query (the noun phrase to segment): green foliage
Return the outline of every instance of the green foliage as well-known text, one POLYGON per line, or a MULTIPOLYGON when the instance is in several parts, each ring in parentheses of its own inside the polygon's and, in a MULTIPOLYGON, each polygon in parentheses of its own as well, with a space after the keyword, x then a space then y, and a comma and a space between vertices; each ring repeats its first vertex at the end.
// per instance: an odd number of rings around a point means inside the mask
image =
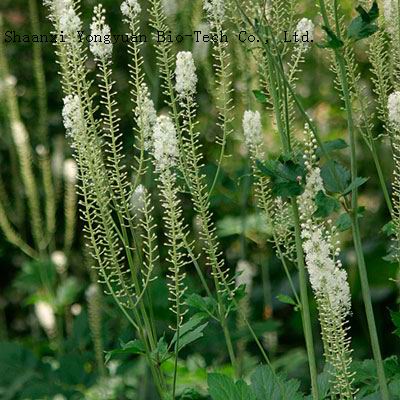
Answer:
POLYGON ((277 160, 267 161, 265 163, 257 162, 257 165, 261 173, 271 178, 272 195, 279 196, 283 198, 300 196, 304 191, 304 187, 305 171, 304 166, 297 162, 287 158, 282 157, 277 160))
POLYGON ((374 1, 368 13, 360 4, 356 9, 359 14, 351 23, 348 28, 348 37, 357 41, 369 37, 378 31, 378 27, 375 22, 379 16, 379 9, 378 5, 376 1, 374 1))
POLYGON ((391 318, 396 328, 394 332, 396 335, 400 337, 400 312, 398 311, 391 311, 391 318))
POLYGON ((260 90, 253 90, 253 93, 257 101, 262 104, 266 104, 268 101, 268 97, 260 90))
POLYGON ((334 151, 342 150, 346 148, 348 148, 348 144, 342 139, 337 139, 333 140, 327 141, 323 143, 323 147, 324 151, 319 147, 317 148, 316 153, 317 156, 320 157, 325 154, 328 154, 334 151))
POLYGON ((189 295, 186 299, 186 303, 188 306, 193 308, 203 313, 202 315, 205 316, 212 316, 215 314, 217 307, 217 303, 214 298, 208 297, 202 297, 199 295, 194 293, 189 295))
POLYGON ((326 32, 327 36, 327 40, 323 43, 322 44, 318 44, 319 47, 324 48, 334 49, 338 49, 344 46, 344 42, 340 39, 338 37, 331 29, 325 26, 322 26, 322 29, 326 32))
POLYGON ((323 180, 325 188, 328 192, 335 193, 339 194, 344 192, 348 186, 350 182, 350 173, 347 168, 342 165, 338 162, 333 160, 328 160, 321 169, 321 176, 323 180))
POLYGON ((215 373, 208 375, 209 394, 213 400, 224 400, 228 399, 233 400, 256 400, 256 398, 249 387, 244 381, 240 380, 234 383, 233 379, 222 374, 215 373))
POLYGON ((337 229, 341 232, 343 232, 351 228, 352 223, 350 215, 347 213, 342 213, 338 218, 336 221, 336 225, 337 229))
POLYGON ((327 217, 334 212, 338 211, 340 207, 340 204, 338 200, 333 197, 326 195, 323 191, 319 191, 316 196, 315 201, 317 208, 317 209, 314 214, 316 218, 325 218, 327 217))
MULTIPOLYGON (((179 350, 183 349, 186 346, 190 344, 203 337, 204 333, 203 332, 207 326, 208 322, 203 323, 204 321, 204 316, 201 314, 195 314, 186 322, 180 327, 179 334, 179 350)), ((171 345, 175 344, 177 337, 176 332, 171 342, 171 345)))
POLYGON ((124 343, 121 342, 121 348, 112 350, 106 352, 105 362, 108 363, 112 357, 113 358, 119 355, 140 355, 145 354, 145 348, 143 342, 137 339, 124 343))
POLYGON ((249 387, 244 381, 240 380, 234 382, 233 378, 220 374, 211 374, 208 376, 209 394, 213 400, 224 400, 228 399, 237 400, 247 399, 254 400, 299 400, 304 398, 299 389, 300 385, 298 381, 294 380, 288 380, 284 375, 275 373, 269 366, 258 366, 251 377, 251 384, 249 387))

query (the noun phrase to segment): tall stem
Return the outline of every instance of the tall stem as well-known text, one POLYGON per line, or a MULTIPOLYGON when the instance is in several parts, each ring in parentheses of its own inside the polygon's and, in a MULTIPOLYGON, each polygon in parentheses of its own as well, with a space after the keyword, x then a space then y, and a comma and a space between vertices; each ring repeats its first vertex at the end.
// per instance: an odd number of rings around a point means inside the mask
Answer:
POLYGON ((301 304, 301 309, 304 333, 308 358, 310 372, 312 391, 312 396, 314 400, 318 400, 319 398, 318 390, 317 373, 316 361, 313 340, 312 328, 310 314, 307 287, 307 282, 301 236, 299 212, 296 199, 291 199, 295 230, 295 239, 299 277, 301 304))
MULTIPOLYGON (((358 217, 358 189, 356 185, 353 185, 352 196, 352 222, 353 240, 356 253, 358 266, 365 309, 373 354, 376 366, 382 399, 389 400, 389 396, 378 338, 372 305, 369 285, 364 255, 363 252, 358 217)), ((351 176, 353 183, 357 177, 357 161, 355 131, 350 92, 347 79, 346 64, 343 55, 339 49, 335 49, 334 51, 339 70, 339 77, 342 89, 348 125, 348 130, 351 154, 351 176)), ((325 5, 324 0, 319 0, 321 12, 325 25, 329 28, 329 20, 325 5)), ((336 34, 340 37, 337 9, 335 4, 335 12, 336 34)))

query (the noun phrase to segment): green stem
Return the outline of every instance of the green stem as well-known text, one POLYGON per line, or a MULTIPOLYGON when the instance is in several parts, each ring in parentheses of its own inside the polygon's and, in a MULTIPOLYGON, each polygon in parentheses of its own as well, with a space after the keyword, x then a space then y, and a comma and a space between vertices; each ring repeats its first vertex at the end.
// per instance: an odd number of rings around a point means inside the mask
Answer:
POLYGON ((301 310, 303 323, 303 327, 305 338, 310 372, 312 391, 312 396, 314 400, 318 400, 319 398, 318 389, 316 360, 313 342, 313 338, 308 296, 307 289, 307 282, 302 245, 300 222, 298 207, 296 199, 291 199, 295 230, 295 239, 299 277, 299 281, 301 302, 301 310))
MULTIPOLYGON (((42 43, 34 43, 33 48, 33 62, 38 100, 38 124, 39 138, 42 144, 47 145, 48 139, 48 129, 47 125, 48 121, 47 96, 46 80, 44 70, 42 51, 42 43)), ((36 0, 29 0, 29 12, 32 32, 35 34, 40 34, 40 23, 37 4, 36 0)))
MULTIPOLYGON (((356 253, 361 283, 362 292, 370 337, 373 354, 376 366, 381 393, 383 400, 389 400, 389 394, 383 364, 376 327, 373 311, 365 260, 363 252, 358 217, 358 189, 356 185, 353 185, 352 196, 352 222, 353 240, 356 253)), ((351 156, 351 174, 353 183, 357 177, 357 161, 355 132, 354 121, 352 110, 350 90, 348 85, 345 60, 339 49, 334 50, 336 60, 339 68, 339 77, 341 84, 345 106, 347 117, 351 156)), ((325 25, 329 28, 329 20, 325 5, 324 0, 319 0, 321 12, 325 25)), ((340 36, 337 12, 335 6, 335 19, 337 30, 336 34, 340 36)))
POLYGON ((371 138, 370 144, 371 154, 372 154, 375 165, 379 179, 380 184, 384 197, 386 204, 391 215, 392 215, 393 209, 392 202, 389 194, 384 176, 380 162, 378 157, 376 145, 374 138, 371 138))

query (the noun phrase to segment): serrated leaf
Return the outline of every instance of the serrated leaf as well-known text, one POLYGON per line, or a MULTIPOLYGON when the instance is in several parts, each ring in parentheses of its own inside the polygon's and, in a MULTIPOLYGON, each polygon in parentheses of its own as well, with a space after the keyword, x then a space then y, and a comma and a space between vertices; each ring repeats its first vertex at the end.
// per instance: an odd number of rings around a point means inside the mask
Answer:
MULTIPOLYGON (((182 325, 179 331, 179 350, 180 350, 189 344, 197 340, 203 336, 203 332, 208 324, 208 322, 201 324, 204 320, 204 316, 201 314, 196 314, 190 318, 187 322, 182 325)), ((175 343, 177 339, 177 335, 176 332, 171 342, 171 345, 175 343)))
POLYGON ((339 39, 337 35, 329 28, 325 26, 322 26, 322 29, 326 32, 327 36, 327 40, 322 44, 318 44, 318 47, 323 48, 337 49, 343 47, 344 43, 341 39, 339 39))
POLYGON ((156 349, 152 352, 151 357, 156 364, 160 365, 169 358, 170 358, 170 355, 168 351, 168 346, 165 337, 161 337, 158 342, 157 345, 156 349))
POLYGON ((70 277, 63 281, 60 285, 57 290, 56 297, 56 306, 58 310, 61 310, 67 306, 68 306, 75 302, 80 291, 81 287, 78 281, 75 277, 70 277))
POLYGON ((257 400, 254 394, 248 385, 244 381, 240 380, 235 383, 232 378, 218 373, 208 374, 208 379, 209 393, 212 399, 213 400, 257 400))
POLYGON ((353 189, 357 188, 361 186, 369 180, 369 178, 367 178, 357 177, 342 193, 344 196, 351 193, 353 189))
POLYGON ((350 217, 348 213, 344 213, 340 215, 336 222, 336 226, 339 231, 342 232, 343 232, 351 228, 352 222, 350 217))
POLYGON ((257 101, 262 104, 266 104, 268 101, 268 99, 266 95, 260 90, 253 90, 253 93, 257 101))
POLYGON ((273 195, 285 198, 290 197, 295 197, 301 195, 304 191, 304 183, 305 171, 303 166, 293 161, 293 160, 281 158, 277 160, 268 161, 264 163, 258 162, 258 168, 264 175, 269 176, 271 180, 272 192, 273 195))
POLYGON ((337 193, 342 193, 349 186, 350 182, 350 173, 347 168, 335 161, 332 160, 325 163, 325 164, 321 169, 321 176, 323 180, 325 188, 328 192, 337 193))
POLYGON ((256 400, 280 400, 284 399, 291 400, 302 400, 303 396, 299 391, 300 383, 295 380, 287 380, 284 376, 274 373, 269 366, 259 366, 255 371, 251 377, 251 387, 256 396, 256 400))
POLYGON ((118 355, 136 355, 145 354, 145 347, 142 341, 137 339, 125 343, 121 343, 121 348, 112 350, 107 352, 106 351, 105 362, 108 363, 111 358, 118 355))
POLYGON ((297 306, 297 304, 294 299, 293 300, 290 296, 283 294, 278 294, 276 297, 279 301, 283 303, 288 304, 295 306, 297 306))
POLYGON ((393 333, 400 337, 400 312, 398 311, 390 311, 392 321, 396 328, 394 332, 393 333))
POLYGON ((208 297, 202 297, 199 295, 194 293, 186 297, 185 301, 188 306, 196 309, 200 311, 204 312, 205 315, 210 315, 208 314, 214 315, 215 311, 217 307, 217 304, 214 298, 208 297))
MULTIPOLYGON (((342 139, 334 139, 336 140, 327 141, 323 143, 323 146, 325 153, 329 154, 333 151, 340 150, 344 149, 348 147, 348 144, 342 139)), ((320 147, 318 147, 316 151, 316 156, 321 157, 324 153, 320 147)))
POLYGON ((395 225, 393 221, 390 221, 382 227, 382 232, 388 237, 392 236, 396 234, 396 229, 395 225))
POLYGON ((332 197, 327 195, 321 190, 317 193, 317 194, 315 198, 315 203, 317 207, 317 209, 314 214, 315 217, 320 218, 325 218, 340 208, 340 204, 338 200, 332 197))

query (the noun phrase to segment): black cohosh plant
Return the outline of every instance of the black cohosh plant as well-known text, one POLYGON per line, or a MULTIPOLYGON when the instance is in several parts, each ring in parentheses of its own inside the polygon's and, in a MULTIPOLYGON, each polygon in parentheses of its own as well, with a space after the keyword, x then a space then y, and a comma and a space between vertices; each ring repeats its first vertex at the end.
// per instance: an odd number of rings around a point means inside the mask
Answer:
MULTIPOLYGON (((124 154, 112 67, 113 45, 103 39, 111 33, 102 4, 96 5, 90 29, 93 40, 89 45, 79 40, 77 32, 82 29, 79 0, 46 0, 55 35, 63 32, 66 41, 57 43, 56 48, 64 96, 63 121, 78 169, 78 191, 87 244, 100 282, 135 330, 136 337, 130 352, 145 356, 160 399, 178 398, 180 351, 202 336, 210 318, 220 325, 230 362, 237 378, 241 378, 241 367, 229 322, 234 313, 249 332, 269 368, 256 370, 251 387, 240 379, 236 383, 210 378, 210 396, 218 400, 218 384, 235 399, 239 397, 293 399, 302 397, 295 384, 287 382, 277 374, 262 343, 248 320, 244 283, 249 285, 250 264, 241 264, 239 277, 229 271, 217 233, 210 202, 225 160, 234 114, 232 63, 228 43, 213 43, 213 97, 216 103, 219 152, 216 171, 210 183, 206 179, 196 98, 199 82, 194 56, 188 51, 177 52, 169 42, 154 42, 166 110, 158 116, 147 82, 141 43, 131 42, 128 49, 135 146, 124 154), (169 341, 158 330, 152 307, 151 286, 159 274, 166 274, 170 308, 174 320, 169 341), (184 216, 182 198, 184 194, 191 200, 198 224, 200 247, 191 240, 191 229, 184 216), (163 211, 165 258, 160 258, 154 209, 163 211), (188 293, 186 275, 192 266, 207 297, 188 293), (159 200, 145 186, 145 176, 155 176, 159 200), (94 56, 97 80, 93 81, 87 68, 87 60, 94 56), (170 376, 163 367, 165 361, 172 358, 174 367, 170 376), (125 165, 125 156, 134 161, 132 175, 125 165), (269 382, 261 393, 257 385, 263 380, 269 382), (189 307, 202 312, 189 318, 189 307)), ((252 1, 242 6, 239 1, 206 0, 203 6, 206 19, 212 32, 228 31, 229 22, 234 21, 252 29, 259 39, 259 46, 237 50, 254 57, 249 85, 258 85, 254 93, 263 111, 247 110, 243 116, 243 133, 254 181, 254 189, 259 209, 271 228, 271 238, 294 297, 284 299, 300 310, 310 373, 312 398, 354 399, 357 392, 352 364, 352 349, 349 331, 351 295, 346 272, 340 259, 340 231, 351 227, 358 264, 371 344, 382 399, 390 399, 374 318, 359 225, 358 189, 367 180, 357 176, 356 134, 360 133, 371 151, 398 236, 398 172, 396 168, 393 200, 389 196, 377 154, 376 139, 370 111, 373 105, 365 103, 353 48, 359 40, 370 40, 369 53, 375 75, 373 81, 379 104, 375 109, 389 135, 397 162, 400 95, 396 90, 398 42, 387 37, 387 31, 399 30, 399 19, 378 20, 379 8, 376 2, 357 7, 358 16, 347 25, 336 1, 318 1, 325 38, 320 46, 329 55, 348 128, 351 171, 333 158, 335 152, 348 147, 344 140, 323 142, 317 126, 307 113, 296 87, 312 43, 300 42, 294 47, 280 40, 281 32, 293 30, 313 41, 315 28, 312 20, 297 17, 296 2, 252 1), (323 393, 319 383, 308 291, 310 285, 317 305, 325 363, 329 376, 329 389, 323 393), (262 117, 265 113, 272 122, 272 129, 280 138, 280 157, 272 160, 264 143, 262 117), (299 281, 297 285, 290 270, 295 263, 299 281), (390 58, 390 62, 383 64, 380 57, 390 58)), ((137 36, 144 8, 137 0, 124 0, 119 8, 132 35, 137 36)), ((165 3, 159 0, 147 1, 151 27, 156 30, 169 31, 165 3)))

